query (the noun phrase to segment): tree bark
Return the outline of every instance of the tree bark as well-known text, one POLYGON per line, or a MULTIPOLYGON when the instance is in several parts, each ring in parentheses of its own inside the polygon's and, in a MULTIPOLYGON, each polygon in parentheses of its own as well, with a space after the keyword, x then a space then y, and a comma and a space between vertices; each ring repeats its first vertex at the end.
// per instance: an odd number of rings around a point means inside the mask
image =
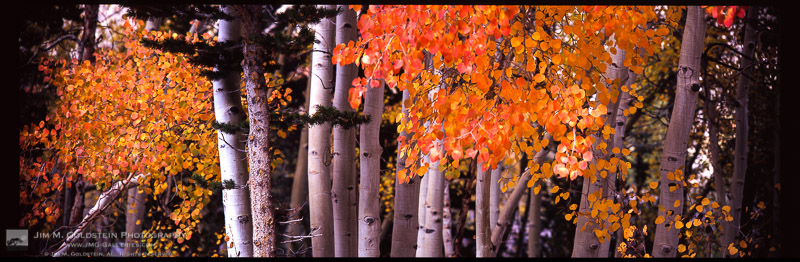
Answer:
MULTIPOLYGON (((443 257, 442 221, 443 199, 443 188, 445 183, 445 179, 443 173, 439 169, 440 160, 432 162, 425 176, 429 176, 425 206, 426 208, 424 237, 422 257, 443 257)), ((437 144, 441 144, 441 141, 437 139, 437 144)))
MULTIPOLYGON (((750 80, 746 75, 750 74, 753 61, 752 58, 754 54, 756 42, 754 25, 758 23, 756 20, 759 8, 755 7, 751 7, 747 12, 745 20, 745 31, 741 64, 743 69, 739 75, 736 88, 736 96, 735 123, 736 125, 734 163, 734 170, 730 185, 731 207, 731 214, 733 217, 733 222, 725 224, 724 230, 725 232, 722 244, 724 250, 730 245, 739 234, 740 230, 742 211, 742 197, 747 169, 748 153, 748 136, 749 132, 748 109, 749 97, 748 92, 750 85, 750 80)), ((723 252, 727 257, 728 252, 723 252)), ((739 256, 735 253, 732 257, 739 256)))
POLYGON ((98 19, 99 8, 99 4, 84 4, 84 23, 83 32, 81 36, 79 48, 79 60, 88 60, 94 63, 95 59, 94 54, 96 42, 96 31, 98 19))
POLYGON ((675 217, 681 217, 683 209, 681 204, 676 208, 671 204, 677 200, 682 203, 684 191, 683 180, 670 180, 667 174, 683 169, 686 157, 688 138, 693 123, 699 85, 701 55, 704 44, 705 30, 704 12, 700 6, 689 6, 681 44, 675 100, 666 137, 664 144, 660 168, 661 174, 659 204, 666 209, 659 210, 658 216, 664 216, 666 225, 662 224, 657 226, 652 253, 653 257, 675 257, 677 253, 678 238, 680 230, 674 228, 675 217), (677 186, 672 192, 670 189, 670 185, 677 186))
MULTIPOLYGON (((501 243, 503 242, 507 232, 513 221, 513 216, 516 210, 519 201, 527 188, 527 184, 532 176, 529 168, 521 174, 520 177, 514 185, 514 189, 513 190, 504 204, 500 212, 497 223, 491 233, 491 243, 492 247, 489 253, 489 257, 496 257, 498 251, 501 243)), ((543 147, 542 150, 536 153, 533 158, 533 163, 541 163, 543 158, 547 156, 547 147, 543 147)), ((544 139, 551 139, 551 135, 547 134, 544 139)))
MULTIPOLYGON (((602 242, 597 237, 594 231, 597 227, 608 228, 608 225, 598 225, 597 223, 599 218, 589 215, 592 206, 599 201, 606 199, 612 194, 616 176, 608 173, 605 178, 601 176, 601 170, 595 170, 595 173, 584 178, 583 187, 577 218, 575 238, 573 245, 572 257, 608 257, 608 251, 610 244, 610 232, 608 232, 602 242), (599 191, 603 194, 594 202, 588 201, 588 196, 595 194, 599 191)), ((627 68, 623 67, 624 57, 624 51, 617 49, 616 54, 612 54, 612 64, 607 66, 605 74, 608 79, 624 81, 627 74, 627 68)), ((596 159, 601 159, 607 161, 614 156, 610 151, 616 146, 616 132, 607 139, 604 137, 594 136, 607 144, 607 148, 599 151, 596 147, 597 143, 591 147, 595 156, 592 160, 592 166, 596 166, 596 159)), ((605 126, 609 126, 616 131, 617 117, 621 101, 628 93, 620 91, 616 101, 612 101, 604 120, 605 126)), ((614 39, 613 35, 610 39, 614 39)), ((602 223, 606 223, 603 219, 602 223)))
POLYGON ((476 200, 476 206, 475 210, 476 218, 476 257, 491 257, 491 251, 493 248, 491 242, 491 230, 493 225, 490 221, 490 199, 491 175, 491 171, 482 169, 484 164, 485 163, 479 162, 477 166, 476 200))
POLYGON ((490 214, 489 223, 491 229, 497 226, 497 220, 499 216, 500 210, 501 194, 502 196, 501 187, 499 181, 502 173, 501 169, 502 163, 498 163, 497 167, 491 170, 490 202, 489 210, 490 214))
POLYGON ((360 185, 358 219, 358 257, 380 257, 380 228, 381 224, 379 187, 380 183, 380 158, 382 151, 379 138, 381 118, 384 104, 383 98, 384 94, 383 80, 380 86, 367 88, 364 97, 364 114, 372 120, 368 124, 361 124, 360 135, 360 185))
POLYGON ((75 188, 75 195, 73 203, 70 214, 69 225, 70 227, 75 226, 84 215, 85 203, 84 205, 85 197, 85 191, 84 182, 80 179, 78 179, 74 186, 75 188))
MULTIPOLYGON (((224 187, 222 199, 225 219, 225 231, 228 238, 226 245, 228 257, 253 257, 253 226, 251 216, 251 205, 250 190, 247 185, 249 177, 246 159, 247 155, 245 150, 246 136, 242 132, 228 133, 218 129, 218 150, 220 161, 220 173, 223 184, 228 182, 229 186, 224 187)), ((247 117, 243 109, 239 90, 240 77, 237 72, 228 72, 225 77, 212 81, 213 87, 215 114, 216 121, 227 124, 237 126, 247 117)), ((241 38, 240 20, 218 20, 218 38, 220 42, 238 42, 241 38)), ((223 6, 221 11, 232 14, 231 8, 223 6)), ((224 69, 217 68, 214 70, 219 71, 224 69)))
MULTIPOLYGON (((534 193, 532 189, 529 192, 529 197, 530 203, 528 207, 528 212, 527 231, 528 237, 527 250, 529 258, 533 258, 540 257, 540 242, 541 222, 540 218, 541 206, 541 196, 534 193)), ((532 188, 542 183, 538 181, 534 183, 532 188)))
MULTIPOLYGON (((360 229, 358 227, 358 206, 356 176, 355 146, 356 132, 354 128, 345 129, 336 125, 333 129, 333 182, 332 186, 335 254, 336 257, 354 257, 358 254, 360 229)), ((357 69, 356 64, 349 64, 344 66, 336 65, 336 71, 335 88, 333 106, 339 110, 345 112, 354 112, 348 101, 349 90, 352 86, 352 80, 356 77, 357 69)), ((356 39, 356 15, 354 11, 343 5, 339 5, 344 11, 336 17, 336 44, 345 44, 356 39)))
POLYGON ((126 232, 128 235, 125 240, 126 245, 125 247, 123 256, 142 256, 137 253, 141 250, 137 247, 140 241, 141 240, 134 237, 137 234, 142 232, 142 221, 144 217, 146 198, 146 196, 143 191, 140 193, 137 187, 128 188, 126 219, 126 232))
MULTIPOLYGON (((720 158, 720 151, 718 134, 719 114, 716 107, 716 101, 710 91, 710 87, 703 90, 707 98, 705 102, 705 112, 709 141, 708 145, 710 156, 710 162, 713 170, 715 197, 717 203, 721 206, 726 206, 727 204, 726 191, 724 181, 725 177, 722 171, 722 164, 720 158)), ((724 228, 720 233, 720 240, 725 239, 725 233, 724 228)), ((719 221, 723 227, 727 222, 723 219, 719 221)), ((724 255, 725 246, 722 246, 723 253, 724 255)), ((723 99, 721 95, 719 99, 723 99)))
MULTIPOLYGON (((78 55, 79 55, 78 60, 84 60, 95 61, 94 53, 96 41, 95 33, 98 20, 99 5, 85 4, 84 7, 84 23, 83 32, 80 39, 78 55)), ((82 215, 84 206, 83 202, 84 198, 84 190, 78 188, 77 184, 73 184, 73 188, 65 188, 64 193, 64 213, 63 224, 68 227, 75 223, 82 215), (75 197, 72 196, 74 190, 75 197)))
POLYGON ((445 182, 443 196, 443 230, 442 228, 444 251, 444 257, 454 257, 454 251, 452 231, 452 216, 450 206, 449 183, 445 182))
MULTIPOLYGON (((301 214, 307 214, 308 207, 305 205, 308 198, 308 129, 304 124, 301 131, 299 147, 298 152, 292 187, 292 191, 290 201, 290 208, 296 209, 304 205, 304 207, 295 211, 301 214)), ((287 234, 294 236, 299 236, 304 235, 309 231, 305 225, 304 221, 293 223, 288 226, 287 234)), ((304 107, 302 111, 307 111, 309 107, 310 78, 307 84, 306 89, 304 94, 306 98, 304 107)), ((294 245, 295 241, 287 243, 287 248, 295 248, 299 245, 294 245)), ((302 241, 307 242, 304 238, 302 241)), ((301 218, 303 215, 299 215, 301 218)))
MULTIPOLYGON (((311 233, 316 236, 312 238, 312 252, 314 257, 333 257, 335 254, 333 221, 331 217, 333 213, 331 193, 331 164, 332 160, 331 151, 331 123, 325 123, 309 127, 309 144, 308 169, 311 233)), ((317 106, 331 106, 331 91, 334 87, 332 66, 330 54, 334 46, 335 28, 335 21, 325 18, 315 25, 315 42, 313 46, 310 99, 309 115, 313 115, 318 110, 317 106)), ((320 6, 320 8, 333 9, 332 5, 320 6)))
MULTIPOLYGON (((395 179, 394 214, 394 219, 391 246, 391 257, 414 257, 417 244, 417 232, 419 229, 419 207, 418 207, 420 187, 420 178, 415 176, 406 183, 401 183, 400 179, 395 179)), ((406 156, 401 154, 398 146, 397 162, 396 165, 397 173, 400 173, 405 167, 406 156)), ((409 121, 408 114, 408 109, 403 105, 402 112, 404 116, 404 122, 409 121)), ((406 138, 406 142, 412 136, 403 130, 398 135, 406 138)), ((403 102, 409 98, 408 90, 403 90, 403 102)))
POLYGON ((242 66, 247 95, 248 113, 250 129, 247 141, 247 148, 249 172, 249 183, 253 230, 253 257, 275 257, 275 231, 274 206, 272 202, 271 181, 271 153, 269 149, 269 128, 270 130, 268 100, 272 90, 266 86, 264 65, 266 61, 262 44, 254 40, 260 38, 263 27, 262 15, 264 11, 262 6, 245 6, 235 5, 234 9, 237 17, 241 19, 244 58, 242 66))
MULTIPOLYGON (((418 221, 417 240, 415 246, 415 257, 422 257, 424 249, 423 247, 426 235, 425 230, 425 218, 427 214, 426 201, 428 192, 429 176, 425 174, 420 180, 419 196, 417 204, 418 208, 418 221)), ((430 163, 430 162, 426 154, 423 158, 423 163, 430 163)))
MULTIPOLYGON (((615 131, 613 137, 613 145, 622 149, 626 148, 624 142, 626 130, 625 130, 628 117, 625 113, 628 109, 633 98, 628 92, 622 92, 619 97, 614 126, 615 131)), ((624 184, 626 174, 622 173, 621 168, 617 168, 616 174, 609 177, 610 181, 609 185, 612 189, 607 191, 605 197, 612 198, 618 203, 624 206, 623 199, 624 194, 621 194, 616 187, 617 183, 624 184)), ((635 82, 637 75, 626 67, 621 67, 624 71, 619 73, 618 78, 620 78, 622 85, 627 86, 630 90, 635 82)), ((616 231, 616 244, 613 248, 614 252, 614 257, 621 257, 625 254, 618 252, 616 248, 623 239, 625 229, 620 226, 616 231)), ((624 64, 625 50, 616 50, 619 57, 619 62, 613 62, 618 65, 624 64)), ((612 157, 616 157, 621 160, 625 158, 624 154, 616 155, 612 153, 612 157)), ((607 246, 604 250, 603 252, 608 252, 607 246)), ((607 257, 607 255, 602 257, 607 257)))

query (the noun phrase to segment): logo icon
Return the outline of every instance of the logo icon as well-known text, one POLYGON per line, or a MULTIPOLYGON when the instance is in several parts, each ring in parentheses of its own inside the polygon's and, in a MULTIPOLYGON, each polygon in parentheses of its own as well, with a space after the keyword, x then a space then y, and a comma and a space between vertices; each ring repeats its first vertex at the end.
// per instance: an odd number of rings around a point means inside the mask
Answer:
POLYGON ((28 248, 28 229, 6 229, 6 251, 26 251, 28 248))

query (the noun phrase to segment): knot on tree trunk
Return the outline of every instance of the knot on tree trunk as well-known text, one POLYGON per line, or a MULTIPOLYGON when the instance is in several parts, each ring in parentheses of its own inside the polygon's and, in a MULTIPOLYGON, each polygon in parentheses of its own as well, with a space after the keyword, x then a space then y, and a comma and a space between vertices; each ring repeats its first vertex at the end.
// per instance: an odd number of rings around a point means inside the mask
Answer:
POLYGON ((672 248, 671 246, 662 243, 659 247, 660 248, 662 253, 667 254, 669 254, 671 252, 672 248))

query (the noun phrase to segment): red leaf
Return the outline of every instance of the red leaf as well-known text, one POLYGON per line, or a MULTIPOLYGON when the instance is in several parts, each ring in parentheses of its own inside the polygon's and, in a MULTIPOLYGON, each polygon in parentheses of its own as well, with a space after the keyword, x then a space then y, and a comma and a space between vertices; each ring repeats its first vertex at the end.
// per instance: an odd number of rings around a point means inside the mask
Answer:
POLYGON ((739 7, 736 15, 740 18, 744 18, 745 16, 745 10, 748 8, 744 7, 739 7))

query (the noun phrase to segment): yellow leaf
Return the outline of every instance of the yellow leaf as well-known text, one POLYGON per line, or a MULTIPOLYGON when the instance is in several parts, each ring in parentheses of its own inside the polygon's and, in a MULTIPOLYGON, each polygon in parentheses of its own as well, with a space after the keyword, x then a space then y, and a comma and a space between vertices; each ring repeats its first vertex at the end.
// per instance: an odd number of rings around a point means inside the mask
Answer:
POLYGON ((518 36, 511 39, 511 43, 512 47, 516 47, 520 45, 522 43, 523 39, 523 38, 518 36))
POLYGON ((679 244, 678 249, 679 253, 681 253, 685 252, 686 248, 687 247, 683 244, 679 244))
POLYGON ((727 206, 723 206, 722 209, 722 210, 726 212, 730 212, 731 207, 726 205, 727 206))
POLYGON ((705 198, 701 201, 702 205, 708 205, 710 202, 711 201, 707 198, 705 198))
POLYGON ((658 182, 651 182, 650 184, 650 188, 652 189, 656 189, 658 186, 658 182))
POLYGON ((278 133, 278 136, 285 139, 287 135, 283 130, 278 130, 277 135, 278 133))
POLYGON ((537 83, 543 82, 545 80, 545 76, 542 74, 540 73, 536 75, 535 74, 534 79, 536 82, 537 83))
POLYGON ((554 186, 550 191, 550 193, 554 193, 558 192, 559 188, 559 186, 554 186))
POLYGON ((569 221, 572 220, 573 215, 571 212, 570 214, 566 214, 565 216, 565 220, 569 221))
POLYGON ((618 154, 620 153, 620 149, 618 147, 614 147, 612 150, 612 151, 614 154, 618 154))
POLYGON ((747 244, 744 240, 740 240, 739 245, 741 248, 746 248, 747 246, 747 244))
POLYGON ((701 212, 703 211, 703 207, 702 205, 698 205, 694 208, 698 211, 696 212, 701 212))
POLYGON ((539 185, 537 185, 534 189, 534 194, 537 195, 538 195, 539 191, 541 190, 541 186, 539 185))
POLYGON ((702 221, 699 219, 695 218, 692 223, 694 226, 698 226, 702 224, 702 221))
POLYGON ((572 204, 569 208, 570 210, 574 210, 577 209, 577 204, 572 204))
POLYGON ((623 155, 628 156, 630 154, 630 150, 626 148, 622 149, 622 151, 623 155))
POLYGON ((682 221, 677 221, 675 222, 675 226, 678 230, 679 229, 683 228, 684 224, 682 221))
POLYGON ((758 208, 762 209, 766 209, 766 206, 764 202, 762 201, 760 201, 757 205, 758 208))
POLYGON ((734 244, 732 243, 731 243, 728 248, 729 254, 732 255, 736 254, 738 251, 738 249, 732 245, 734 244))
POLYGON ((562 56, 557 54, 552 57, 552 62, 556 65, 560 65, 562 61, 562 56))
POLYGON ((712 206, 712 208, 716 209, 720 207, 721 206, 717 203, 719 202, 714 201, 716 202, 713 202, 711 206, 712 206))
POLYGON ((673 207, 674 205, 674 207, 678 207, 680 204, 680 200, 675 200, 673 207))
POLYGON ((664 223, 665 219, 663 216, 658 216, 655 221, 656 224, 658 225, 664 223))

